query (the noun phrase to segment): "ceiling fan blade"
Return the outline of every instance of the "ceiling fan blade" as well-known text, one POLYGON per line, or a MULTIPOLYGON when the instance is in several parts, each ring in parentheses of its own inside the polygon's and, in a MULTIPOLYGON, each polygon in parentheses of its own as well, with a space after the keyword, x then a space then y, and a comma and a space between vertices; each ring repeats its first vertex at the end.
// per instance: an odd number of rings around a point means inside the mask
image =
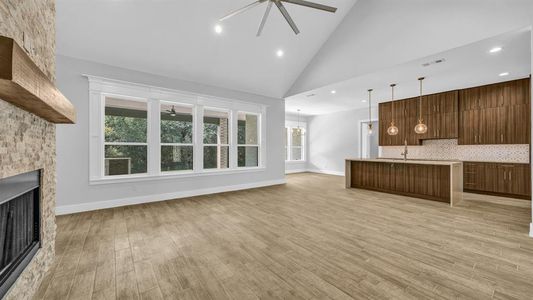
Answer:
POLYGON ((280 11, 281 13, 289 24, 295 34, 299 34, 300 32, 298 28, 290 16, 283 4, 279 1, 275 1, 275 3, 280 11))
POLYGON ((229 18, 244 12, 268 0, 259 0, 257 1, 252 3, 244 7, 234 11, 227 15, 219 19, 219 21, 223 21, 229 18))
POLYGON ((298 5, 308 7, 326 11, 329 12, 335 13, 337 9, 337 8, 320 4, 307 1, 303 0, 279 0, 281 1, 298 5))
POLYGON ((267 7, 264 15, 261 22, 256 36, 260 36, 267 20, 273 3, 272 1, 269 1, 267 5, 267 7))

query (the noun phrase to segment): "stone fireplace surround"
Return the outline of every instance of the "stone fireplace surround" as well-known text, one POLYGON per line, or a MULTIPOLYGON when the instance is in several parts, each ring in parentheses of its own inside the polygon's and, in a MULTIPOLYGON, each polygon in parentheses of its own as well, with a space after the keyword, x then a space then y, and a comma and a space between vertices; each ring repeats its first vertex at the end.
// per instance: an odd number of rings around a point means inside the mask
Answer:
MULTIPOLYGON (((41 247, 6 295, 6 300, 17 299, 30 299, 35 293, 47 270, 52 266, 54 261, 56 228, 55 219, 55 173, 56 165, 55 158, 56 152, 55 135, 56 129, 54 124, 47 121, 0 99, 0 178, 5 178, 32 171, 42 169, 41 186, 41 247)), ((30 0, 26 1, 12 0, 2 0, 0 4, 0 35, 11 37, 20 45, 26 45, 31 59, 47 76, 50 80, 55 81, 55 0, 30 0)))
POLYGON ((50 123, 1 100, 0 101, 0 118, 2 126, 0 126, 0 178, 5 178, 32 171, 42 169, 41 185, 42 189, 41 198, 41 238, 42 244, 40 249, 7 294, 6 299, 29 299, 35 292, 44 274, 53 263, 55 252, 55 237, 56 233, 55 214, 55 124, 50 123))

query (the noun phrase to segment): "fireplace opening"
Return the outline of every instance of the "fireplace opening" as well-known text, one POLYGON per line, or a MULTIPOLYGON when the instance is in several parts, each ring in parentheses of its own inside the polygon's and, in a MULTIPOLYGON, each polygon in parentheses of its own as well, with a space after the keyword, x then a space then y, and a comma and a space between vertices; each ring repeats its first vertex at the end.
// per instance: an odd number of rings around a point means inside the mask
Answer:
POLYGON ((27 173, 3 179, 0 179, 0 299, 4 296, 34 256, 40 246, 40 170, 27 173))

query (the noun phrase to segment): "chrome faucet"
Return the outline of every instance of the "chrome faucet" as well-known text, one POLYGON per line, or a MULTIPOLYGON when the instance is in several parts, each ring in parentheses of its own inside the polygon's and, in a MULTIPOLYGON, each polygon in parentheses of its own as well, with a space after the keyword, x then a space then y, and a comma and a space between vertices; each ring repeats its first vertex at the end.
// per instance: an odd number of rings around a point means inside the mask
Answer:
POLYGON ((403 152, 400 154, 404 157, 404 161, 406 161, 407 160, 408 148, 407 146, 408 144, 406 139, 404 142, 404 152, 403 152))

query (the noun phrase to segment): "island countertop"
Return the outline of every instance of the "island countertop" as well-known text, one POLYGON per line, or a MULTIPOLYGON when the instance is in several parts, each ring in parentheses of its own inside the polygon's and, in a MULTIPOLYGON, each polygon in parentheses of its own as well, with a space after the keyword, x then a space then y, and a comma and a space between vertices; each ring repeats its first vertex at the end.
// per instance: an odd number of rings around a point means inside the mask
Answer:
POLYGON ((370 159, 350 158, 346 158, 346 161, 351 161, 374 162, 397 163, 417 164, 438 165, 447 165, 449 166, 457 164, 462 164, 463 162, 462 161, 442 160, 427 160, 409 159, 405 160, 403 159, 381 158, 370 159))

